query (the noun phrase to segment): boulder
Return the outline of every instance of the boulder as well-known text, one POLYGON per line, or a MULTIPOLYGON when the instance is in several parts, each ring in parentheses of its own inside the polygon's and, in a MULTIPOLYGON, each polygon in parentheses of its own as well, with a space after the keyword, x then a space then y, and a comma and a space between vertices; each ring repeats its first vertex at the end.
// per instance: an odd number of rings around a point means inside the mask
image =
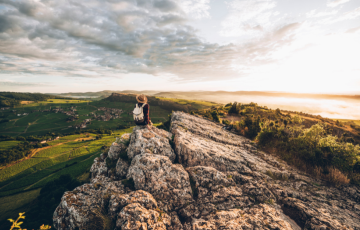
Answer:
POLYGON ((102 213, 107 209, 105 201, 109 198, 109 194, 120 194, 125 192, 124 186, 119 182, 110 182, 106 179, 101 180, 102 176, 98 176, 99 181, 95 183, 85 184, 76 188, 72 191, 66 192, 63 196, 59 205, 54 212, 53 219, 54 227, 59 230, 76 229, 76 228, 83 229, 98 229, 105 228, 110 218, 102 213))
POLYGON ((96 177, 101 175, 103 176, 107 176, 108 169, 106 165, 106 162, 105 162, 98 157, 94 159, 94 161, 93 165, 92 165, 90 170, 92 179, 96 177))
POLYGON ((115 142, 113 142, 108 152, 108 157, 112 160, 117 160, 119 157, 120 153, 126 149, 126 143, 129 142, 130 138, 130 134, 128 133, 124 134, 120 137, 121 138, 117 137, 115 142))
POLYGON ((110 147, 108 154, 108 158, 113 159, 111 160, 115 160, 118 159, 121 152, 121 151, 125 149, 127 147, 124 144, 120 143, 113 142, 111 146, 110 147))
POLYGON ((269 171, 273 175, 277 175, 287 177, 291 174, 286 170, 281 170, 266 162, 256 155, 250 153, 242 148, 213 141, 194 134, 181 127, 173 127, 172 132, 174 135, 175 149, 180 163, 188 167, 200 165, 203 166, 209 166, 221 171, 235 171, 245 175, 253 175, 255 171, 266 175, 269 171))
POLYGON ((116 176, 117 178, 121 178, 121 179, 125 178, 128 172, 129 167, 129 163, 126 161, 120 158, 119 158, 116 165, 116 176))
POLYGON ((182 112, 173 112, 171 118, 171 125, 170 129, 171 131, 175 129, 184 128, 188 131, 198 136, 200 136, 206 139, 215 141, 219 143, 230 145, 239 146, 244 146, 248 139, 244 137, 234 134, 223 129, 223 126, 217 123, 201 118, 182 112))
POLYGON ((233 208, 241 208, 248 207, 253 204, 248 197, 243 194, 241 188, 237 187, 230 175, 227 175, 211 167, 198 166, 192 167, 186 169, 189 173, 190 178, 192 182, 193 191, 195 191, 194 198, 195 198, 195 202, 188 205, 180 210, 180 215, 184 218, 198 218, 206 216, 218 210, 227 210, 233 208))
POLYGON ((265 204, 261 204, 253 207, 253 208, 245 210, 233 209, 226 211, 220 211, 210 215, 206 219, 195 219, 192 223, 192 229, 260 229, 276 229, 291 230, 293 229, 289 223, 282 218, 281 212, 270 206, 265 204))
POLYGON ((185 204, 193 201, 191 188, 188 174, 180 164, 172 164, 168 157, 154 154, 145 153, 145 154, 136 155, 131 164, 127 177, 128 179, 132 178, 134 181, 135 189, 139 189, 144 190, 152 194, 157 200, 160 207, 166 212, 179 209, 185 205, 185 204))
POLYGON ((137 155, 145 153, 148 153, 167 156, 173 163, 176 157, 176 156, 171 146, 167 137, 171 136, 171 134, 163 130, 161 131, 155 127, 150 130, 145 127, 136 126, 133 131, 130 138, 130 143, 127 152, 129 158, 132 159, 137 155))
POLYGON ((166 230, 171 224, 171 217, 165 213, 145 208, 138 203, 132 203, 123 208, 119 214, 116 223, 116 228, 123 230, 142 230, 149 229, 166 230))
POLYGON ((108 210, 109 215, 112 217, 116 217, 119 212, 126 206, 133 203, 137 203, 141 205, 143 207, 147 209, 154 209, 152 210, 158 209, 158 206, 156 201, 151 194, 145 191, 141 190, 136 190, 138 191, 134 191, 127 194, 121 194, 114 193, 110 195, 108 210))

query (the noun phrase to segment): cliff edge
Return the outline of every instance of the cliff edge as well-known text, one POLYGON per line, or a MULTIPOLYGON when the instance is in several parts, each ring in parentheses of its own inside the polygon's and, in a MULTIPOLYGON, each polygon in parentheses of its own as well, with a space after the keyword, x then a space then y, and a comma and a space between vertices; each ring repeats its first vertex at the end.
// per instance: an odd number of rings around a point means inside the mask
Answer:
POLYGON ((243 137, 235 135, 223 129, 220 125, 204 119, 181 112, 172 112, 170 133, 154 127, 150 130, 136 126, 132 133, 124 135, 113 143, 108 153, 96 158, 91 169, 92 176, 91 183, 85 184, 65 193, 53 216, 55 229, 185 229, 305 229, 360 229, 360 188, 353 186, 329 187, 320 181, 311 178, 256 148, 255 144, 243 137))

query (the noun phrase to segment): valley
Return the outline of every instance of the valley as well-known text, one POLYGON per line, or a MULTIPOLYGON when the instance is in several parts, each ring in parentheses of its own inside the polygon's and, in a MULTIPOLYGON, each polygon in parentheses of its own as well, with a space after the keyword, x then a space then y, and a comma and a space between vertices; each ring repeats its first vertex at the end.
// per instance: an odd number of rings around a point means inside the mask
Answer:
MULTIPOLYGON (((91 174, 90 168, 94 161, 101 153, 106 152, 115 139, 123 134, 132 132, 133 120, 131 113, 134 107, 135 94, 113 93, 102 100, 76 99, 47 99, 43 101, 27 101, 11 108, 3 106, 0 112, 0 148, 1 152, 0 179, 0 224, 8 224, 6 218, 13 218, 20 212, 27 212, 30 220, 29 227, 34 228, 43 224, 51 224, 51 215, 64 191, 75 189, 74 186, 89 182, 91 174), (44 206, 48 202, 50 212, 46 213, 44 206), (59 190, 50 188, 60 186, 59 190)), ((331 119, 307 113, 278 109, 274 110, 265 106, 261 106, 256 103, 229 103, 225 105, 212 102, 190 99, 169 98, 158 96, 149 96, 150 116, 155 126, 168 130, 170 122, 169 115, 174 111, 181 111, 197 115, 222 125, 232 133, 249 138, 259 144, 260 148, 316 178, 324 180, 333 185, 346 184, 359 184, 358 167, 360 161, 358 151, 358 145, 360 141, 360 127, 357 120, 331 119), (320 125, 328 135, 332 135, 336 140, 338 148, 346 152, 338 153, 338 157, 344 160, 340 163, 333 162, 325 157, 329 150, 320 149, 325 155, 306 158, 304 152, 311 150, 304 147, 295 146, 296 141, 301 139, 304 132, 312 129, 320 125), (326 174, 329 167, 335 166, 341 169, 340 175, 343 179, 333 179, 326 174), (349 163, 348 153, 355 154, 353 160, 358 163, 349 163), (346 150, 343 146, 350 146, 355 145, 355 151, 346 150), (292 144, 296 154, 288 149, 287 141, 292 144), (297 137, 290 141, 288 134, 297 137), (311 162, 316 164, 307 164, 311 162)), ((324 140, 325 136, 319 133, 319 139, 324 140)))

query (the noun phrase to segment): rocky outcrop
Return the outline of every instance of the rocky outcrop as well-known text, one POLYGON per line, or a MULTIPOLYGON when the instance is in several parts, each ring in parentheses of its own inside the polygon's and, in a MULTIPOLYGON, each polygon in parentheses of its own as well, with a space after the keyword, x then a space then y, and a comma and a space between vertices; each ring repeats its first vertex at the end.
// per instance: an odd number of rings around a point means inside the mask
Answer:
POLYGON ((78 228, 83 229, 102 229, 99 227, 106 226, 109 218, 104 214, 104 210, 107 208, 105 202, 111 194, 121 194, 125 192, 124 186, 119 181, 112 182, 107 178, 103 176, 98 176, 96 183, 85 184, 69 192, 65 192, 58 207, 57 208, 54 213, 54 225, 56 229, 74 229, 78 228))
POLYGON ((352 186, 345 186, 338 188, 326 186, 324 182, 309 177, 290 167, 285 163, 257 149, 255 144, 249 140, 224 130, 220 125, 204 119, 180 112, 173 112, 171 120, 171 133, 154 127, 150 130, 146 128, 135 127, 131 134, 124 135, 116 140, 107 152, 96 158, 91 168, 92 176, 91 182, 64 194, 60 203, 54 214, 54 226, 58 229, 172 229, 176 230, 211 229, 334 229, 360 229, 360 188, 352 186))
POLYGON ((154 128, 150 130, 146 128, 138 126, 134 128, 131 138, 130 144, 127 151, 128 157, 132 159, 137 155, 146 153, 167 156, 173 163, 176 157, 174 152, 169 143, 169 139, 171 136, 171 134, 165 131, 154 128))
POLYGON ((98 176, 107 176, 108 169, 105 162, 104 161, 101 157, 97 157, 96 159, 95 157, 94 163, 91 168, 90 171, 92 175, 92 179, 93 179, 98 176))
POLYGON ((132 178, 134 180, 135 188, 144 190, 150 192, 155 197, 161 205, 162 210, 166 211, 166 212, 180 209, 187 203, 192 202, 192 193, 188 174, 180 164, 172 164, 168 157, 146 153, 135 156, 129 169, 128 176, 127 174, 128 179, 132 178))

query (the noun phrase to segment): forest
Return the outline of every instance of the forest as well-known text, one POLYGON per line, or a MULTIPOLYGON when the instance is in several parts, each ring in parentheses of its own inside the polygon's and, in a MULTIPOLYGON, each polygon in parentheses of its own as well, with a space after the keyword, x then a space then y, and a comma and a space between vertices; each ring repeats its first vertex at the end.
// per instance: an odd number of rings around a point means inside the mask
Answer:
POLYGON ((63 97, 55 96, 37 93, 26 93, 8 92, 0 92, 0 107, 12 107, 17 106, 21 104, 21 101, 45 101, 48 99, 61 99, 65 97, 63 97))

